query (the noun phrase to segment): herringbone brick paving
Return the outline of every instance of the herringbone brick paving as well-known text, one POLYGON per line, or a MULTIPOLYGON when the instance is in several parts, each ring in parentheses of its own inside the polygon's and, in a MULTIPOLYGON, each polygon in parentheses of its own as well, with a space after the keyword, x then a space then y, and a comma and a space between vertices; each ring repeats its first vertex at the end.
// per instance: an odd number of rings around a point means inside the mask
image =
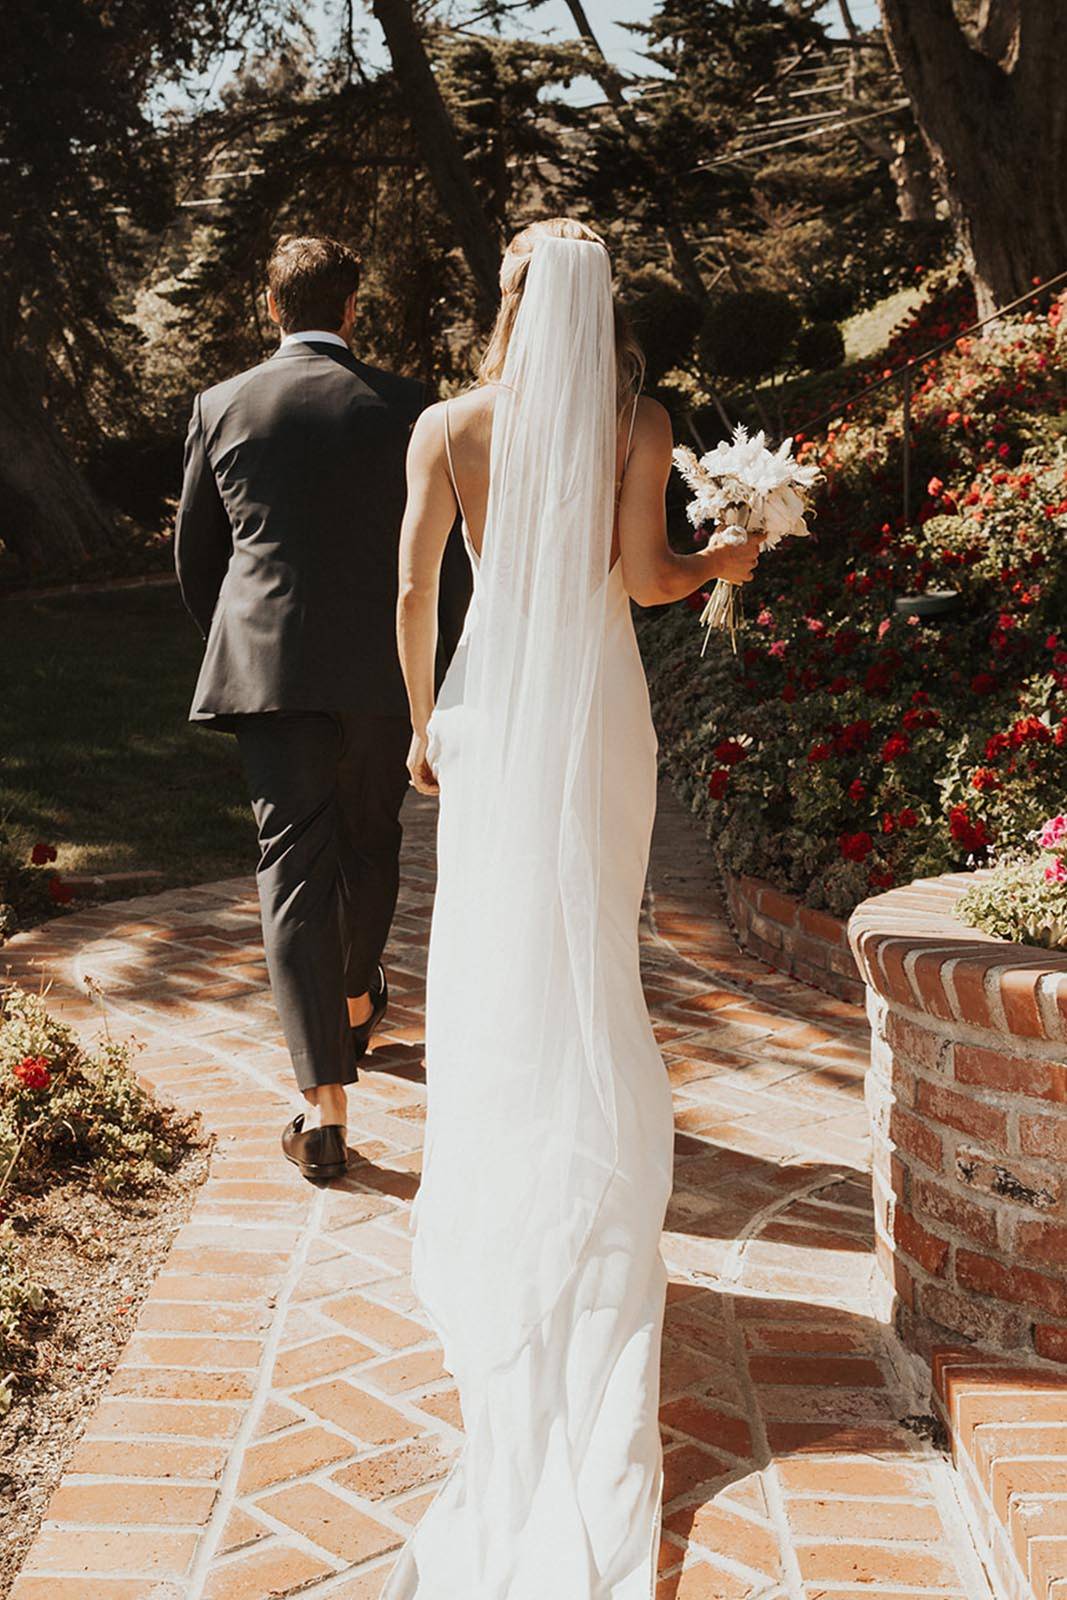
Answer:
MULTIPOLYGON (((350 1141, 359 1152, 346 1179, 321 1192, 308 1187, 281 1158, 277 1135, 297 1102, 266 983, 253 887, 247 879, 81 912, 13 942, 10 975, 28 984, 47 976, 57 1008, 85 1030, 100 1026, 92 988, 104 991, 110 1026, 143 1040, 140 1071, 161 1094, 200 1112, 217 1137, 209 1178, 146 1302, 108 1391, 74 1450, 12 1600, 375 1600, 398 1548, 462 1444, 457 1395, 408 1285, 408 1210, 418 1183, 424 1104, 422 997, 433 880, 433 807, 409 803, 402 897, 389 957, 394 1000, 387 1027, 351 1100, 350 1141)), ((738 955, 707 874, 706 849, 669 797, 663 797, 642 938, 648 998, 677 1103, 677 1180, 663 1247, 671 1276, 662 1373, 667 1488, 656 1600, 990 1600, 943 1455, 903 1417, 929 1409, 924 1384, 876 1314, 863 1084, 868 1044, 863 1014, 738 955)))

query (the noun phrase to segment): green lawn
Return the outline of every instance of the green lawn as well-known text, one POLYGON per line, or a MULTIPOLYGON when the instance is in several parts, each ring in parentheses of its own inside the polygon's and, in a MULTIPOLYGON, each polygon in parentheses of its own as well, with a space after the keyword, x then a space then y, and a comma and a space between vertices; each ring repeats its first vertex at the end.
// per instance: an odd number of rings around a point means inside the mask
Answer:
POLYGON ((256 843, 234 738, 187 725, 186 717, 201 651, 199 634, 180 603, 176 587, 168 586, 46 598, 23 594, 0 600, 0 817, 22 836, 56 843, 61 871, 94 872, 160 869, 173 884, 205 881, 253 869, 256 843))

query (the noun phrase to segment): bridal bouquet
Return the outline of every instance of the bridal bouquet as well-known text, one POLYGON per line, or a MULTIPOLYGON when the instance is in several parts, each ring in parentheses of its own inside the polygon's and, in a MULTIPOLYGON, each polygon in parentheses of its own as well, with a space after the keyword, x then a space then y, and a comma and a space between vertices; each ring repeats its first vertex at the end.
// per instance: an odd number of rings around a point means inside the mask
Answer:
MULTIPOLYGON (((706 548, 710 549, 744 542, 750 534, 759 534, 769 549, 786 537, 808 535, 806 494, 822 475, 818 467, 800 465, 792 454, 792 439, 786 439, 775 453, 767 448, 763 431, 752 436, 739 424, 730 443, 722 442, 699 458, 687 446, 674 449, 673 460, 694 495, 686 510, 695 529, 719 525, 706 548)), ((699 620, 705 627, 704 650, 712 628, 727 628, 733 641, 736 627, 736 586, 720 578, 699 620)))

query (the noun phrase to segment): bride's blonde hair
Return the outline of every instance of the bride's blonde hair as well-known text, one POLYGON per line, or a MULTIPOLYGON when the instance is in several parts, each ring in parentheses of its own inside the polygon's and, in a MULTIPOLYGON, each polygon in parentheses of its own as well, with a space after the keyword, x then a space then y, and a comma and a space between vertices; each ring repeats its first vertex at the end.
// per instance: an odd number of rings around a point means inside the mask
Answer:
MULTIPOLYGON (((578 219, 562 217, 533 222, 515 235, 506 249, 500 269, 501 303, 491 335, 478 367, 478 379, 482 384, 501 381, 508 348, 522 298, 530 260, 539 240, 548 237, 576 239, 607 247, 600 235, 578 219)), ((620 305, 615 301, 614 306, 618 402, 620 412, 635 399, 642 387, 645 368, 645 358, 620 305)))

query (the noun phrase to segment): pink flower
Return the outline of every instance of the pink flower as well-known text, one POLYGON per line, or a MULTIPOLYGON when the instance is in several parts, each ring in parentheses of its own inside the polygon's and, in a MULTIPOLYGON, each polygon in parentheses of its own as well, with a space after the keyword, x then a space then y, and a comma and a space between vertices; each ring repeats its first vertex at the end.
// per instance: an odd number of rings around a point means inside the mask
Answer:
POLYGON ((1062 856, 1058 856, 1053 862, 1044 868, 1044 877, 1047 882, 1054 883, 1067 883, 1067 863, 1062 856))
POLYGON ((1038 843, 1041 848, 1056 851, 1064 849, 1067 844, 1067 815, 1060 814, 1046 820, 1038 836, 1038 843))

